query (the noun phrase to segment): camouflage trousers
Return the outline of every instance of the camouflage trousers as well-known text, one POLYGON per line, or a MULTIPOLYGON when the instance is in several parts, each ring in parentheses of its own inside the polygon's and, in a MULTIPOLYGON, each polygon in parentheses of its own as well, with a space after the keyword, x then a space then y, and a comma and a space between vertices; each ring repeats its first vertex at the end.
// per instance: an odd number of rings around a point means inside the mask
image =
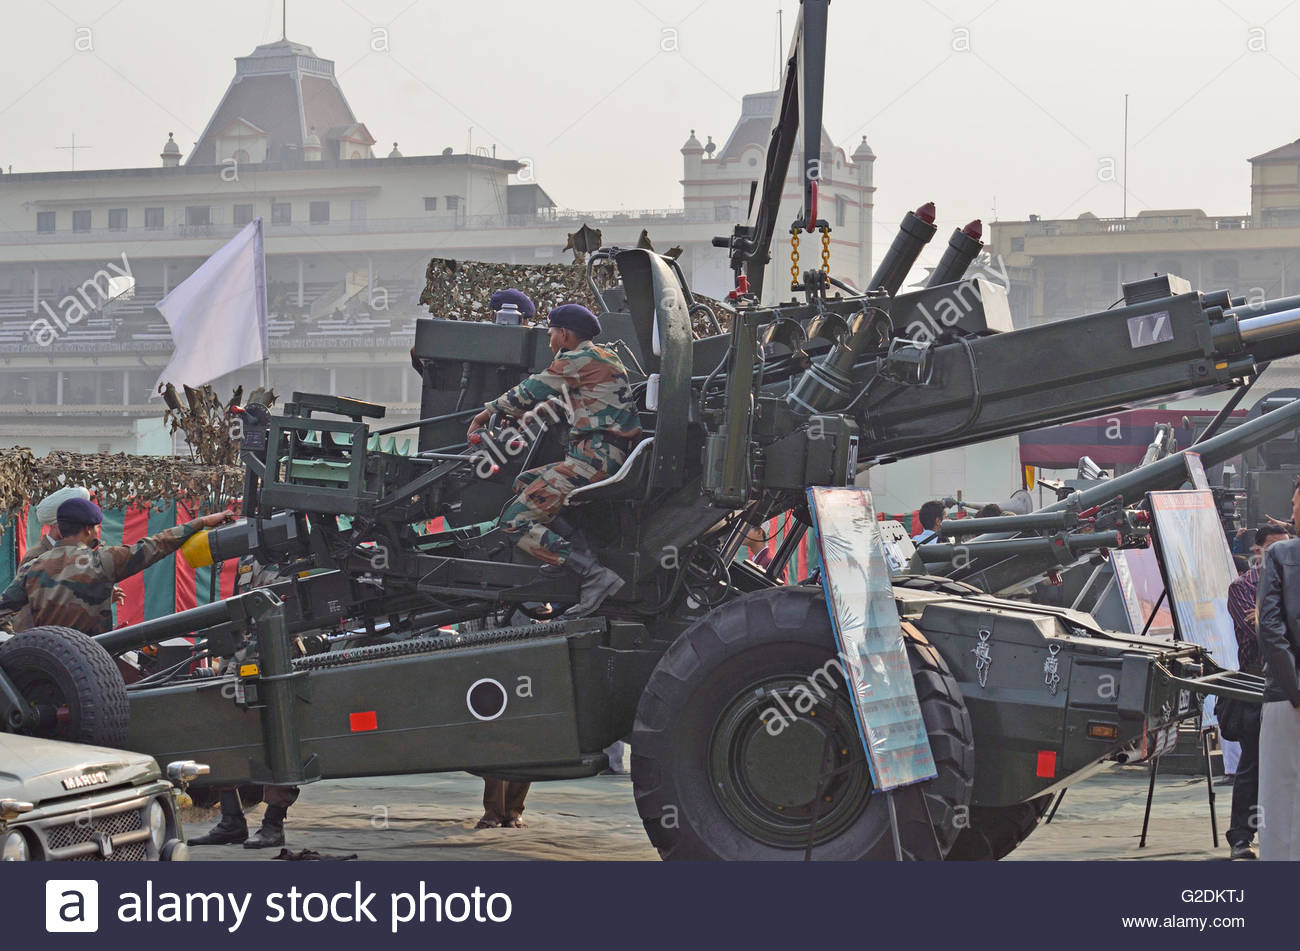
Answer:
POLYGON ((515 488, 519 494, 502 513, 500 524, 504 532, 517 538, 516 544, 519 549, 547 564, 562 565, 569 557, 573 548, 570 541, 547 527, 564 505, 569 495, 577 489, 609 477, 617 471, 627 456, 622 449, 604 443, 598 437, 569 444, 567 457, 562 461, 543 465, 523 472, 516 481, 515 488))

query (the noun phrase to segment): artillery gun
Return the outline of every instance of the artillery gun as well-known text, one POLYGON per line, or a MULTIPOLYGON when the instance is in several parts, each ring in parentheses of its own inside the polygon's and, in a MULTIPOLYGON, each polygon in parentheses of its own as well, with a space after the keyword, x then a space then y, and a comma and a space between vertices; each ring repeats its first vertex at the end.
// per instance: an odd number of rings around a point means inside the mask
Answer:
MULTIPOLYGON (((962 277, 979 247, 971 228, 958 232, 925 289, 901 294, 904 278, 936 229, 930 205, 906 216, 898 238, 863 293, 817 268, 796 277, 799 298, 765 306, 760 300, 782 187, 801 123, 803 143, 818 143, 828 0, 803 0, 762 184, 755 187, 749 222, 721 239, 738 279, 729 333, 693 339, 694 297, 676 264, 646 249, 603 248, 592 265, 615 268, 618 286, 601 290, 603 337, 628 363, 646 435, 613 477, 572 493, 567 514, 628 584, 593 617, 554 621, 551 609, 577 600, 577 583, 545 575, 493 526, 519 471, 559 457, 560 413, 523 432, 495 419, 479 443, 467 444, 463 428, 481 404, 550 361, 544 329, 421 319, 411 357, 423 385, 422 419, 411 426, 382 427, 383 406, 330 396, 295 394, 278 416, 257 403, 243 407, 244 519, 199 541, 213 560, 253 554, 287 579, 225 601, 102 634, 65 663, 90 672, 94 697, 63 672, 14 669, 0 647, 0 716, 14 732, 63 734, 95 729, 95 741, 211 765, 207 783, 305 783, 320 778, 459 770, 529 781, 594 775, 606 764, 601 749, 631 734, 634 794, 649 837, 664 858, 884 858, 892 855, 886 804, 873 790, 820 587, 778 582, 809 523, 807 487, 851 485, 862 467, 1187 392, 1239 385, 1270 359, 1300 351, 1300 312, 1287 308, 1246 318, 1234 313, 1228 292, 1200 294, 1167 281, 1131 289, 1123 308, 1014 331, 1002 288, 962 277), (103 659, 179 635, 193 635, 199 655, 241 658, 231 673, 213 677, 181 667, 123 687, 103 659), (767 567, 734 560, 749 528, 789 510, 798 522, 767 567), (800 689, 802 701, 787 727, 774 731, 770 713, 800 689), (413 428, 418 444, 402 452, 394 440, 413 428)), ((1107 764, 1149 757, 1179 720, 1197 715, 1197 693, 1258 696, 1259 680, 1219 671, 1199 646, 1105 632, 1085 614, 998 599, 956 579, 899 577, 894 593, 938 776, 922 787, 935 835, 902 808, 902 848, 916 857, 938 845, 947 858, 999 858, 1031 832, 1049 795, 1107 764)), ((1298 420, 1299 403, 1225 436, 1236 450, 1298 420)), ((802 231, 819 231, 817 176, 805 174, 802 231)))

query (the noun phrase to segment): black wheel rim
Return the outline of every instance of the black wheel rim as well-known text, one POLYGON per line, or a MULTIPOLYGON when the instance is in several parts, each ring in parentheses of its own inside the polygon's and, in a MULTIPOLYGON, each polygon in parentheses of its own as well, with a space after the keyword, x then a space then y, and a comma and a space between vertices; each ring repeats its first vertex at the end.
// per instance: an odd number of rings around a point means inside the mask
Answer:
POLYGON ((48 739, 66 738, 70 736, 71 706, 63 690, 54 678, 38 673, 26 673, 14 678, 15 685, 24 699, 36 709, 38 718, 36 725, 29 731, 30 735, 48 739))
POLYGON ((872 784, 848 697, 841 688, 828 692, 805 677, 774 677, 744 688, 727 703, 716 722, 708 747, 710 782, 720 807, 737 828, 760 843, 779 848, 804 848, 810 841, 816 846, 836 838, 860 818, 870 799, 872 784))

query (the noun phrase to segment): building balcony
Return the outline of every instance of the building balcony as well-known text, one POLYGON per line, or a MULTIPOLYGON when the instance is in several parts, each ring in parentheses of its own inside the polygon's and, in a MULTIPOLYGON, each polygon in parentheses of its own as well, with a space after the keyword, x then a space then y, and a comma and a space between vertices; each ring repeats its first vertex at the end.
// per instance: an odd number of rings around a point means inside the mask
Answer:
MULTIPOLYGON (((264 220, 264 234, 272 241, 278 237, 305 237, 434 233, 462 231, 551 229, 565 227, 616 225, 714 222, 713 210, 655 209, 604 210, 585 211, 564 209, 521 215, 470 215, 431 213, 421 217, 337 219, 322 222, 300 221, 278 225, 264 220)), ((28 231, 0 231, 0 246, 80 244, 120 244, 130 242, 170 242, 228 240, 240 231, 244 225, 215 223, 201 224, 177 224, 159 228, 133 227, 126 229, 103 228, 46 232, 28 231)))
MULTIPOLYGON (((174 349, 171 339, 133 339, 121 340, 103 339, 92 334, 82 335, 75 331, 46 345, 0 337, 0 355, 39 355, 53 352, 68 356, 78 354, 101 357, 110 354, 171 354, 174 349)), ((353 351, 392 352, 402 356, 407 355, 414 340, 414 329, 408 331, 400 330, 385 334, 350 333, 345 331, 309 331, 300 336, 270 336, 269 343, 272 353, 280 352, 353 351)))
MULTIPOLYGON (((1045 237, 1131 233, 1172 232, 1194 230, 1239 230, 1262 227, 1247 215, 1210 217, 1200 213, 1188 214, 1146 215, 1131 217, 1099 218, 1091 215, 1073 219, 1032 220, 1018 223, 994 222, 994 228, 1004 228, 1027 237, 1045 237)), ((1279 223, 1276 227, 1287 226, 1279 223)))

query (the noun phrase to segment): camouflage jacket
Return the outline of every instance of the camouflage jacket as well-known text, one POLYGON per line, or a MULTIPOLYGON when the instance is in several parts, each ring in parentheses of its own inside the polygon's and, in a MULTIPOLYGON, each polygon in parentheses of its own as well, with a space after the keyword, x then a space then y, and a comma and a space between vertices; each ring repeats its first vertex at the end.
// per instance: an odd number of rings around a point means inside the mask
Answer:
MULTIPOLYGON (((570 424, 570 443, 577 443, 599 432, 633 440, 640 435, 639 415, 633 399, 625 367, 613 351, 588 340, 573 349, 560 352, 548 368, 529 377, 501 396, 486 405, 489 410, 517 418, 549 401, 558 404, 570 424)), ((537 415, 544 418, 547 412, 543 408, 537 415)), ((544 424, 557 420, 542 418, 544 424)))
POLYGON ((196 521, 168 529, 129 546, 102 546, 94 548, 63 542, 21 567, 14 579, 0 594, 0 615, 12 614, 29 605, 36 626, 54 625, 74 628, 92 636, 112 629, 111 597, 114 584, 138 573, 176 551, 190 537, 200 530, 200 524, 196 521))
MULTIPOLYGON (((38 542, 30 546, 27 552, 19 563, 19 569, 23 568, 32 561, 53 549, 56 543, 48 533, 40 538, 38 542)), ((21 632, 35 626, 30 605, 24 605, 13 617, 10 623, 12 630, 16 632, 21 632)))

